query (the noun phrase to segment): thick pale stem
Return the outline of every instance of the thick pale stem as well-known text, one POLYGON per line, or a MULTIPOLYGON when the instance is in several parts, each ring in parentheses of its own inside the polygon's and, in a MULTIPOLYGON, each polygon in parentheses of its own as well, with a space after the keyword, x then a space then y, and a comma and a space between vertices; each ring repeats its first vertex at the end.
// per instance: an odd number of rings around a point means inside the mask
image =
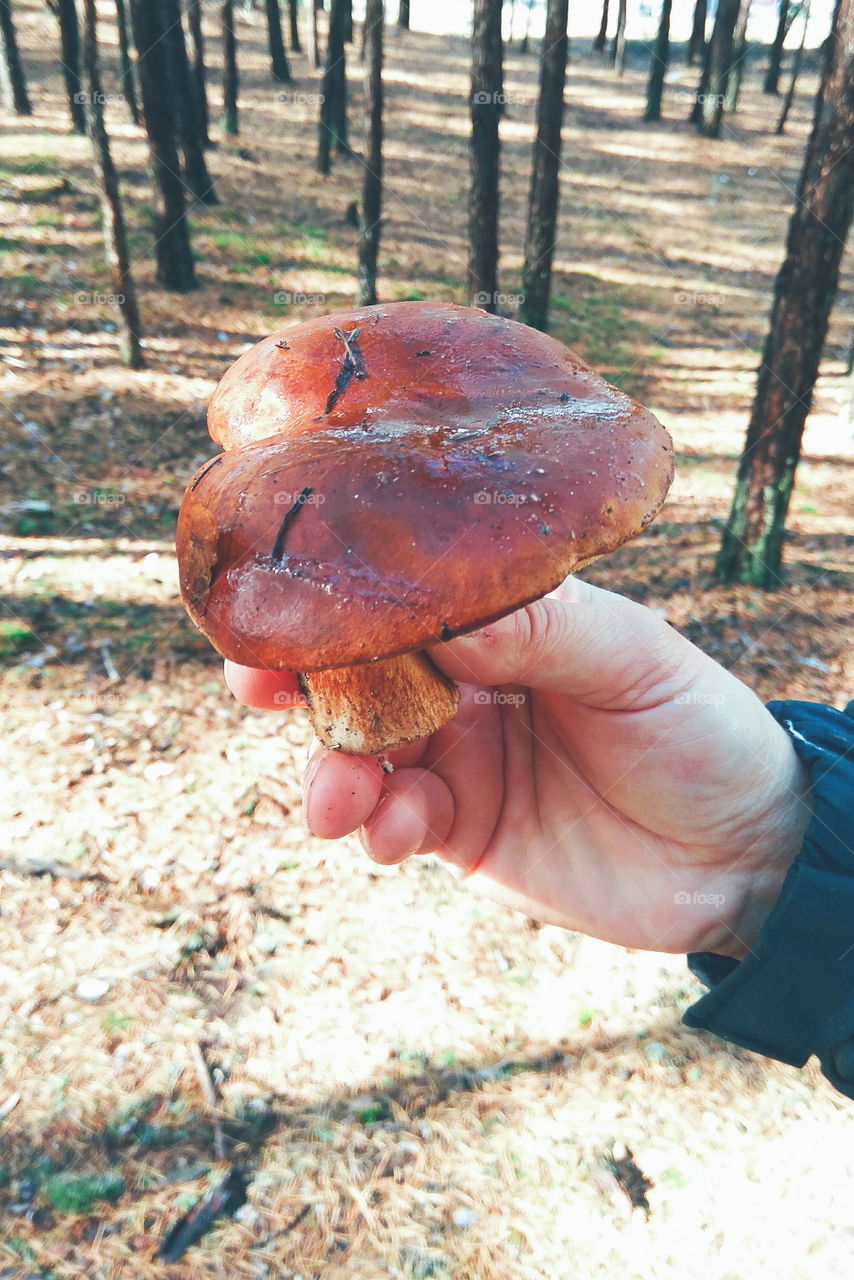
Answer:
POLYGON ((413 652, 396 658, 345 668, 300 674, 300 683, 309 705, 309 712, 316 735, 325 746, 358 755, 379 754, 390 751, 401 745, 432 734, 452 718, 459 704, 459 690, 432 662, 424 652, 413 652))

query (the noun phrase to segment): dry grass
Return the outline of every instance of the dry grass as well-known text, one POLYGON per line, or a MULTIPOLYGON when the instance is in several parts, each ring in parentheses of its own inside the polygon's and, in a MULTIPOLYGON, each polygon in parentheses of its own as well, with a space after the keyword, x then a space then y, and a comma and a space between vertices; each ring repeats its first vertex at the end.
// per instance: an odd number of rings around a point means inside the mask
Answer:
MULTIPOLYGON (((250 1204, 195 1246, 172 1273, 190 1277, 458 1277, 463 1280, 548 1280, 569 1275, 753 1280, 761 1267, 782 1278, 850 1274, 851 1109, 816 1074, 771 1064, 680 1028, 679 1012, 700 993, 680 958, 633 954, 532 923, 466 894, 429 860, 391 872, 372 868, 351 840, 327 847, 303 832, 297 782, 308 742, 305 722, 240 709, 225 696, 214 656, 185 620, 178 599, 170 535, 184 479, 208 453, 203 404, 223 368, 261 332, 352 298, 355 237, 343 215, 358 190, 358 165, 342 162, 328 181, 310 171, 314 106, 278 97, 267 77, 260 22, 241 22, 244 133, 210 154, 222 205, 193 211, 202 287, 184 299, 153 288, 143 142, 115 104, 109 109, 134 237, 149 369, 134 376, 117 367, 109 307, 77 299, 107 289, 85 141, 68 136, 48 20, 32 0, 17 5, 37 116, 3 126, 8 289, 0 306, 2 572, 2 763, 9 782, 0 815, 3 890, 0 925, 0 1276, 139 1280, 170 1273, 153 1256, 166 1227, 223 1173, 192 1047, 201 1043, 216 1091, 227 1157, 249 1170, 250 1204), (49 1204, 48 1176, 113 1170, 126 1180, 118 1200, 70 1217, 49 1204), (609 1142, 626 1143, 653 1184, 650 1218, 631 1208, 602 1160, 609 1142), (315 305, 280 306, 277 292, 320 295, 315 305)), ((787 589, 774 594, 711 587, 711 561, 726 508, 809 111, 801 101, 787 139, 768 133, 776 108, 749 82, 737 124, 721 143, 702 142, 683 124, 689 75, 676 68, 663 127, 639 125, 643 72, 631 67, 622 82, 579 51, 573 64, 554 330, 658 410, 675 435, 682 465, 658 526, 595 572, 596 579, 645 600, 765 695, 843 701, 852 685, 851 440, 839 421, 845 332, 839 307, 793 507, 787 589)), ((384 295, 463 299, 466 166, 466 44, 415 35, 390 40, 388 205, 382 257, 384 295)), ((536 75, 533 60, 512 55, 507 83, 516 98, 505 126, 504 288, 517 288, 536 75)), ((297 58, 298 92, 315 93, 317 80, 297 58)))

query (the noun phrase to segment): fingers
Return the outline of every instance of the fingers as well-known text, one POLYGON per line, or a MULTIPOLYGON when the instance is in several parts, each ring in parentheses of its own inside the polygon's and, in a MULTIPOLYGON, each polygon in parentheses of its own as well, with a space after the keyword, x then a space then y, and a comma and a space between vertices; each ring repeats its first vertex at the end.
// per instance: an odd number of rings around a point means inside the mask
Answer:
POLYGON ((340 752, 320 750, 311 758, 303 782, 305 816, 307 824, 312 833, 324 839, 337 839, 355 830, 368 820, 378 804, 383 788, 384 772, 376 757, 355 757, 340 752))
POLYGON ((415 854, 436 850, 443 844, 451 830, 454 818, 454 804, 450 790, 439 777, 425 769, 404 769, 386 778, 384 793, 379 804, 362 826, 362 843, 369 855, 380 864, 396 864, 415 854))
POLYGON ((225 660, 224 667, 225 680, 234 697, 244 705, 260 709, 283 709, 305 705, 305 700, 299 688, 297 676, 290 672, 254 669, 225 660))
POLYGON ((655 613, 629 600, 571 577, 550 595, 471 634, 432 648, 429 655, 453 679, 481 685, 519 684, 574 697, 594 704, 619 706, 625 695, 644 683, 667 679, 693 648, 655 613))

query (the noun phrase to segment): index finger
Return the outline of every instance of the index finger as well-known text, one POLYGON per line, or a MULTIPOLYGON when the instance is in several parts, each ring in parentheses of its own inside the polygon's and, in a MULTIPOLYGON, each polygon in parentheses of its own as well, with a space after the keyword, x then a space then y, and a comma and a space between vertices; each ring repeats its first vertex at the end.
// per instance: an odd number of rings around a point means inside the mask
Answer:
POLYGON ((297 676, 292 672, 257 669, 243 666, 226 659, 224 663, 225 680, 234 697, 244 705, 259 709, 284 709, 306 705, 306 701, 300 689, 297 676))

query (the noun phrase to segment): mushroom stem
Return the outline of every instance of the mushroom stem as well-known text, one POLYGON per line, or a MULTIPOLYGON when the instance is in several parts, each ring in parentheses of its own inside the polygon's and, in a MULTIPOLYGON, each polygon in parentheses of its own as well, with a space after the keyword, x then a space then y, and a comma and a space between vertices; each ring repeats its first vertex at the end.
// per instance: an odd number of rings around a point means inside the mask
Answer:
POLYGON ((325 746, 358 755, 379 754, 392 750, 398 746, 430 735, 450 720, 457 710, 460 696, 456 685, 438 669, 424 652, 416 651, 391 659, 354 666, 301 674, 299 680, 308 703, 310 716, 316 735, 325 746))

